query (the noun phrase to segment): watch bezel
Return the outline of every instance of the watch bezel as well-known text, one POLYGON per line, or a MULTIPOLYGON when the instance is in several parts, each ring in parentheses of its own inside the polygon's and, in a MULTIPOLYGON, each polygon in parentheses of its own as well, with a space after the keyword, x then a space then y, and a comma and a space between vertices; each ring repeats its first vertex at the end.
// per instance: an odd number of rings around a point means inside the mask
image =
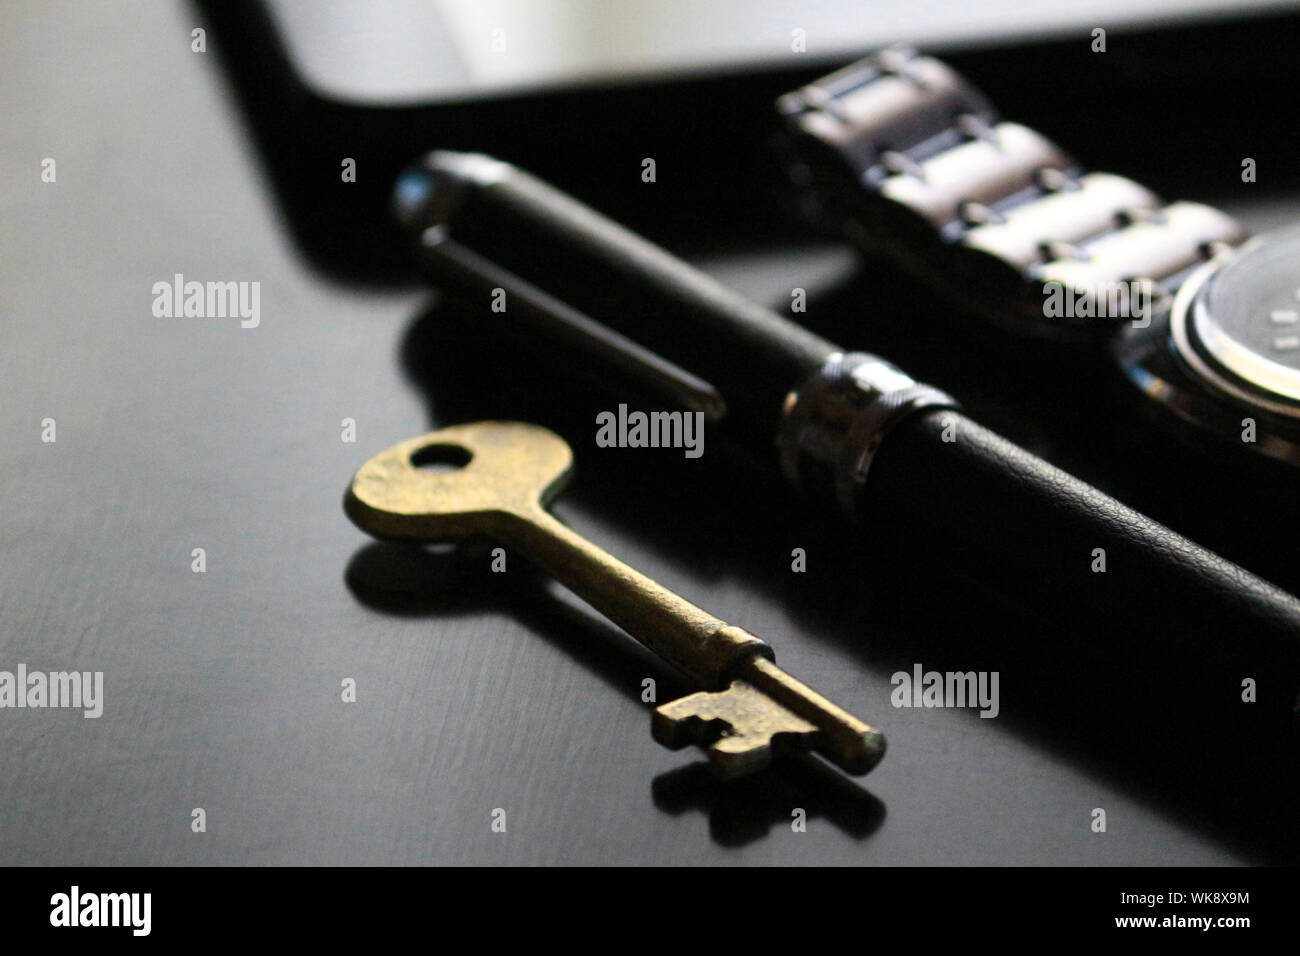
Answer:
POLYGON ((1206 314, 1205 292, 1209 283, 1231 264, 1259 249, 1267 239, 1267 235, 1254 238, 1232 253, 1212 261, 1188 279, 1175 300, 1170 329, 1172 340, 1181 358, 1216 388, 1238 400, 1257 404, 1280 416, 1300 420, 1300 372, 1273 362, 1236 342, 1206 314), (1207 333, 1216 337, 1214 342, 1207 341, 1207 333))
POLYGON ((1150 399, 1178 419, 1231 444, 1243 445, 1240 438, 1246 417, 1256 418, 1256 441, 1243 452, 1259 453, 1300 467, 1300 406, 1289 406, 1228 377, 1232 373, 1217 368, 1197 350, 1186 326, 1205 284, 1241 252, 1237 250, 1212 259, 1191 273, 1176 292, 1172 306, 1143 329, 1127 323, 1112 340, 1112 353, 1124 376, 1150 399))

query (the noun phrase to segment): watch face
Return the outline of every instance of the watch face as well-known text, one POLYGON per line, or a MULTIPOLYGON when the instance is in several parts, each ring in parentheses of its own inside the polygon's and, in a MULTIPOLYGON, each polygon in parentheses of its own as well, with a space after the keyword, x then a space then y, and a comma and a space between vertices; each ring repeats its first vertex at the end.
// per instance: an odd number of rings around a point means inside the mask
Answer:
POLYGON ((1198 427, 1187 436, 1212 434, 1241 448, 1300 466, 1300 229, 1299 225, 1255 238, 1237 250, 1228 251, 1201 267, 1181 285, 1171 309, 1145 327, 1124 326, 1112 343, 1116 359, 1129 380, 1178 419, 1198 427))
POLYGON ((1256 238, 1232 256, 1231 260, 1199 277, 1195 289, 1176 306, 1171 325, 1172 341, 1180 357, 1213 387, 1233 397, 1259 403, 1275 414, 1300 416, 1300 225, 1256 238))

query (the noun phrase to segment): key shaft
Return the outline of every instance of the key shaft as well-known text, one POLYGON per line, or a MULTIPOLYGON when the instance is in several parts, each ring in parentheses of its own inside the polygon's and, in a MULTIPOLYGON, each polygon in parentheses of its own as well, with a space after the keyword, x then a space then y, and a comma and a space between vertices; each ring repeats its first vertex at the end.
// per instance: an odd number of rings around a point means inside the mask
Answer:
POLYGON ((540 506, 521 513, 503 513, 495 537, 518 551, 657 655, 696 682, 708 688, 723 687, 751 657, 760 656, 769 659, 774 657, 771 647, 757 637, 718 618, 616 558, 564 524, 540 506))

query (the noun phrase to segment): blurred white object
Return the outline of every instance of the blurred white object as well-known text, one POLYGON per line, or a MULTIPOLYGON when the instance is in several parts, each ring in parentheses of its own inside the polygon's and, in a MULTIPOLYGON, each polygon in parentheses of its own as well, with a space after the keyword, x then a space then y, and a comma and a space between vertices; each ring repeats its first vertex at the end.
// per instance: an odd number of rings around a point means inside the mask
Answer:
POLYGON ((711 72, 789 65, 797 56, 816 63, 849 58, 890 43, 905 42, 935 52, 962 46, 1076 34, 1087 43, 1093 27, 1114 31, 1296 8, 1295 0, 1076 0, 1066 5, 1030 0, 790 0, 364 0, 269 0, 268 6, 304 78, 320 94, 359 103, 443 100, 588 82, 633 81, 656 75, 711 72), (794 51, 801 30, 804 52, 794 51))

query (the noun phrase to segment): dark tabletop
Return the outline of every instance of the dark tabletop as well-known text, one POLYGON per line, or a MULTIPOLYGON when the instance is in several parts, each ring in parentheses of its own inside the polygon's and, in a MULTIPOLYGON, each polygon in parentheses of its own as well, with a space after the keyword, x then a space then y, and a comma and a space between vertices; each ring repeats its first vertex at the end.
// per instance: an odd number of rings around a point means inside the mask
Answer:
MULTIPOLYGON (((45 3, 10 7, 0 39, 3 188, 0 455, 0 669, 103 671, 106 702, 99 720, 66 710, 0 710, 0 864, 824 863, 843 864, 1215 864, 1266 858, 1268 841, 1238 831, 1212 807, 1188 808, 1128 764, 1077 754, 1016 718, 983 721, 974 711, 892 709, 889 678, 899 656, 873 653, 877 638, 896 648, 915 631, 944 627, 975 643, 999 618, 976 601, 945 612, 943 587, 922 612, 825 582, 845 577, 810 540, 807 578, 789 574, 790 549, 806 543, 781 516, 694 505, 676 513, 661 503, 682 470, 583 470, 556 512, 584 534, 708 610, 770 639, 788 671, 888 732, 890 753, 873 774, 854 782, 813 763, 797 763, 742 785, 724 786, 702 772, 697 751, 667 752, 650 739, 642 679, 673 685, 660 666, 584 605, 520 567, 494 577, 481 550, 413 551, 374 544, 344 518, 340 500, 348 478, 371 454, 453 419, 410 366, 431 296, 421 289, 350 286, 310 270, 290 241, 215 56, 190 52, 191 7, 158 1, 126 4, 45 3), (154 317, 152 285, 175 276, 260 282, 262 322, 154 317), (41 182, 43 158, 57 160, 57 182, 41 182), (1092 832, 1093 808, 1106 809, 1107 833, 1092 832), (206 810, 206 833, 191 831, 193 809, 206 810), (206 551, 206 572, 191 571, 194 548, 206 551), (795 808, 807 811, 807 832, 791 829, 795 808), (57 441, 41 441, 45 418, 56 420, 57 441), (356 442, 342 440, 344 418, 356 421, 356 442), (492 832, 496 809, 506 810, 506 833, 492 832), (341 700, 347 678, 356 680, 356 703, 341 700)), ((833 243, 696 260, 760 301, 780 302, 794 285, 829 287, 853 274, 854 257, 833 243)), ((1255 227, 1282 217, 1277 207, 1237 210, 1255 227)))

